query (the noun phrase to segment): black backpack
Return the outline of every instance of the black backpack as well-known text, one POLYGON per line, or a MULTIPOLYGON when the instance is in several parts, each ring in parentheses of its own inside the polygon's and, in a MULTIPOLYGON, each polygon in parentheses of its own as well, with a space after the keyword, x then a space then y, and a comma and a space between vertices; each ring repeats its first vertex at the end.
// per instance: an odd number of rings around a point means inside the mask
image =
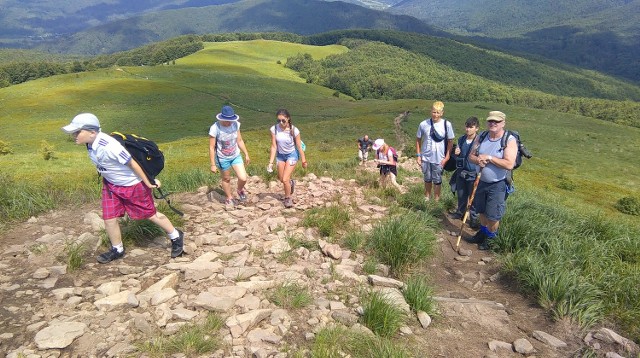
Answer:
MULTIPOLYGON (((125 134, 118 132, 111 132, 110 135, 118 141, 130 154, 132 158, 139 164, 149 181, 153 183, 164 167, 165 161, 164 155, 155 142, 146 138, 133 134, 125 134)), ((182 212, 174 208, 168 198, 169 193, 165 194, 160 188, 156 188, 161 196, 153 195, 157 199, 164 199, 170 208, 180 216, 184 215, 182 212)))
POLYGON ((138 163, 143 170, 149 181, 153 184, 155 178, 164 168, 165 159, 162 152, 154 142, 143 137, 138 136, 134 134, 125 134, 118 132, 113 132, 109 134, 124 146, 131 155, 134 160, 138 163))
MULTIPOLYGON (((501 152, 506 148, 509 136, 513 136, 516 140, 517 146, 517 151, 515 163, 513 169, 507 172, 507 181, 510 185, 513 181, 512 171, 520 167, 523 161, 523 157, 529 159, 532 157, 532 153, 526 148, 522 142, 519 133, 516 131, 506 130, 501 139, 501 152)), ((482 143, 485 140, 489 133, 488 131, 483 131, 479 136, 478 144, 482 143)), ((478 155, 479 145, 476 151, 476 155, 478 155)))
MULTIPOLYGON (((440 142, 445 141, 444 146, 444 155, 446 156, 448 149, 447 141, 448 141, 448 124, 446 119, 443 119, 445 128, 445 133, 444 137, 440 137, 436 132, 433 125, 433 121, 434 120, 430 119, 430 135, 432 139, 436 142, 440 142)), ((454 155, 452 154, 449 159, 445 164, 442 170, 449 171, 455 171, 456 167, 454 155)), ((452 151, 456 147, 452 146, 452 151)))

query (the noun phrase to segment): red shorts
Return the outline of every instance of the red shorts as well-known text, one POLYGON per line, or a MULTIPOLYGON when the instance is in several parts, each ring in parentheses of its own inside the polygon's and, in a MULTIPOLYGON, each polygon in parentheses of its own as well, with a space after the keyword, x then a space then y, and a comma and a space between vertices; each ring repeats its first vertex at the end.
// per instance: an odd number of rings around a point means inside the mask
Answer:
POLYGON ((103 219, 106 220, 119 217, 123 217, 126 212, 131 219, 146 219, 156 214, 156 209, 154 203, 151 189, 142 182, 132 186, 118 186, 103 180, 102 197, 102 203, 103 219))

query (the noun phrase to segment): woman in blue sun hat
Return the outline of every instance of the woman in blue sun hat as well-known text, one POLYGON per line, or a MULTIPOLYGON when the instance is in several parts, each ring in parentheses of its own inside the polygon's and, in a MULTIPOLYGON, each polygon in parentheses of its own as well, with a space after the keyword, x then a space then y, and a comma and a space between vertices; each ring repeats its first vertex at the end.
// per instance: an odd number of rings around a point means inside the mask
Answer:
POLYGON ((250 163, 250 158, 244 142, 241 135, 239 117, 234 111, 231 106, 223 106, 221 112, 216 115, 217 121, 210 127, 209 136, 209 153, 211 165, 211 172, 216 173, 219 167, 221 174, 221 184, 226 196, 225 204, 230 205, 235 204, 231 188, 231 175, 230 170, 232 167, 238 179, 237 184, 237 190, 238 200, 242 202, 247 201, 247 194, 244 188, 247 181, 247 175, 243 160, 240 150, 244 155, 247 165, 250 163))
POLYGON ((307 163, 302 142, 298 128, 293 126, 289 112, 285 109, 279 109, 276 114, 278 123, 270 128, 271 136, 272 140, 268 170, 272 171, 274 162, 277 158, 277 167, 278 179, 284 184, 284 205, 287 209, 293 207, 292 195, 295 188, 295 181, 291 178, 296 165, 299 159, 302 163, 303 168, 307 168, 307 163))

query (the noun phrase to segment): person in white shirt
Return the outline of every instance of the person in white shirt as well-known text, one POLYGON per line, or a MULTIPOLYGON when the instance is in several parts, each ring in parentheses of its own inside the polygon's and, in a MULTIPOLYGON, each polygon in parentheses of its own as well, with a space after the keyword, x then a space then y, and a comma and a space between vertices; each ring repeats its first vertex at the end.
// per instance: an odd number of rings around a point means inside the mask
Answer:
POLYGON ((72 135, 76 144, 86 145, 90 159, 95 165, 99 173, 103 177, 102 200, 102 213, 106 232, 112 245, 111 249, 97 257, 98 263, 106 263, 124 257, 125 253, 118 219, 126 214, 133 220, 147 219, 161 227, 168 235, 172 243, 171 257, 175 258, 183 255, 183 245, 184 233, 176 228, 164 214, 157 212, 153 201, 152 188, 160 188, 161 183, 157 179, 151 183, 138 163, 133 159, 128 151, 114 138, 102 132, 98 118, 90 113, 81 113, 74 117, 70 124, 61 129, 65 132, 72 135))

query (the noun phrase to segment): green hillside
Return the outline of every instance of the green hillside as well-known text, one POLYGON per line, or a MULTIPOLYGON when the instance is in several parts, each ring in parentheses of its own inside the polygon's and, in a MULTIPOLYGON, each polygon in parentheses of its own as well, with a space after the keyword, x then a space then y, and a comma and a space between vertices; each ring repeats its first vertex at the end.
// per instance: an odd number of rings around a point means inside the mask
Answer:
MULTIPOLYGON (((334 161, 348 161, 352 156, 352 140, 366 131, 372 135, 384 137, 391 133, 391 119, 407 109, 413 113, 410 128, 427 115, 431 99, 354 101, 345 95, 334 96, 334 90, 307 83, 293 71, 284 67, 287 58, 307 52, 317 59, 346 52, 343 46, 318 47, 280 42, 259 40, 244 42, 207 43, 203 51, 176 61, 176 65, 111 68, 89 72, 51 77, 0 89, 3 105, 0 109, 0 141, 9 142, 14 154, 0 156, 0 170, 6 175, 31 182, 46 181, 50 187, 67 190, 71 177, 78 189, 93 191, 93 172, 84 152, 70 142, 58 129, 79 112, 92 111, 102 119, 105 130, 118 130, 139 133, 159 141, 168 153, 169 163, 166 176, 170 178, 182 170, 207 169, 206 134, 214 115, 224 103, 232 103, 242 118, 246 137, 258 163, 266 159, 268 145, 266 132, 273 120, 273 112, 280 107, 288 107, 305 135, 304 139, 310 148, 323 148, 308 153, 312 163, 324 158, 334 161), (37 151, 43 140, 55 146, 58 159, 44 162, 37 151)), ((583 166, 593 166, 582 153, 602 153, 602 166, 606 159, 629 163, 640 155, 640 150, 628 136, 639 137, 639 130, 578 116, 500 105, 492 105, 484 102, 447 103, 447 114, 459 130, 465 118, 472 114, 482 117, 489 108, 499 107, 515 119, 509 123, 524 133, 530 147, 538 156, 518 173, 523 183, 546 185, 558 179, 558 166, 571 179, 582 184, 566 198, 570 206, 603 205, 610 213, 617 198, 636 193, 640 167, 620 164, 617 171, 582 171, 583 166), (548 146, 549 138, 557 138, 564 144, 562 156, 553 152, 558 148, 548 146)))
MULTIPOLYGON (((308 170, 297 169, 296 176, 306 172, 356 179, 356 138, 367 132, 372 138, 382 137, 396 147, 393 118, 407 110, 411 113, 403 128, 410 143, 419 122, 428 116, 433 99, 357 100, 333 90, 307 82, 284 65, 287 58, 307 53, 315 60, 355 52, 337 44, 323 47, 264 40, 240 42, 206 43, 203 49, 170 65, 123 67, 116 66, 89 72, 54 76, 0 89, 0 149, 10 148, 10 154, 0 155, 0 227, 59 206, 97 200, 100 187, 84 147, 75 145, 60 129, 77 113, 91 111, 100 118, 105 131, 133 132, 157 140, 167 159, 166 167, 160 178, 169 191, 192 190, 207 184, 215 185, 219 176, 209 173, 208 130, 222 104, 231 104, 240 116, 245 142, 253 159, 247 170, 252 175, 265 175, 270 143, 269 129, 275 122, 275 110, 281 107, 287 107, 307 146, 308 170)), ((603 261, 584 246, 579 254, 569 249, 562 261, 529 248, 530 256, 514 256, 508 247, 501 248, 513 271, 540 273, 546 261, 565 264, 582 286, 564 285, 572 291, 546 301, 541 292, 535 295, 557 317, 578 318, 586 310, 582 306, 563 313, 564 306, 555 309, 553 303, 597 302, 600 312, 585 322, 594 322, 606 317, 617 321, 638 340, 637 319, 640 315, 640 307, 629 297, 637 297, 639 257, 627 234, 639 231, 637 217, 623 214, 614 207, 620 198, 640 197, 640 166, 632 165, 640 155, 640 129, 586 117, 483 101, 465 102, 446 101, 445 117, 453 122, 456 134, 460 136, 465 118, 473 115, 483 118, 489 110, 503 110, 507 115, 508 128, 518 130, 533 155, 515 174, 516 192, 508 204, 534 212, 520 225, 505 225, 506 237, 518 238, 549 226, 549 213, 584 229, 591 239, 616 241, 607 247, 611 255, 603 261), (584 296, 579 287, 593 288, 594 296, 584 296), (570 219, 577 214, 584 215, 585 226, 570 219), (539 260, 527 264, 531 256, 539 260)), ((577 243, 569 226, 565 242, 577 243)), ((419 175, 400 170, 400 181, 408 175, 419 175)), ((536 235, 536 242, 547 239, 546 235, 536 235)), ((511 211, 511 220, 522 219, 511 211)), ((522 245, 521 241, 513 239, 513 246, 522 245)), ((537 246, 542 250, 549 244, 544 242, 537 246)), ((556 271, 555 275, 565 277, 564 271, 556 271)), ((380 54, 370 53, 372 59, 380 54)))

